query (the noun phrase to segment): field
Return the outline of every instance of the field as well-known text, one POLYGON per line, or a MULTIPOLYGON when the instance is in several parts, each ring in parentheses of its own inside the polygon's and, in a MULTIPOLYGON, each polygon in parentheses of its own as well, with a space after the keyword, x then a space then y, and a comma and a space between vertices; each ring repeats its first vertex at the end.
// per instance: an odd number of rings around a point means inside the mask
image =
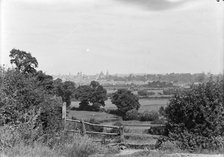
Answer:
POLYGON ((89 121, 90 119, 94 119, 98 121, 99 122, 118 121, 119 119, 120 118, 114 115, 103 112, 99 112, 87 111, 79 111, 71 110, 73 111, 69 111, 69 115, 68 116, 69 118, 74 117, 80 120, 89 121))
MULTIPOLYGON (((73 110, 71 111, 70 111, 68 116, 71 118, 72 117, 74 117, 78 119, 82 119, 86 121, 89 121, 90 119, 94 119, 101 123, 109 125, 113 125, 116 121, 119 121, 120 117, 110 114, 103 112, 99 112, 81 111, 77 111, 73 110)), ((165 106, 168 104, 169 100, 167 99, 149 99, 143 98, 145 99, 140 99, 139 101, 141 105, 139 112, 150 111, 154 110, 157 111, 158 111, 161 106, 165 106)), ((116 105, 112 104, 110 99, 109 99, 104 103, 106 104, 105 108, 108 109, 116 109, 116 105)), ((71 107, 77 107, 79 106, 79 102, 77 101, 72 101, 71 107)), ((138 124, 143 123, 150 123, 148 122, 144 122, 128 121, 129 125, 131 123, 135 124, 138 123, 138 124)))
MULTIPOLYGON (((140 109, 139 110, 140 112, 147 111, 155 110, 158 111, 161 106, 166 106, 168 104, 169 100, 170 99, 149 99, 143 98, 145 99, 140 99, 139 102, 141 105, 140 109)), ((116 109, 116 106, 113 104, 112 104, 110 99, 109 98, 106 102, 105 100, 105 105, 106 103, 105 108, 108 109, 116 109)), ((75 106, 73 107, 77 107, 79 106, 79 102, 77 101, 73 101, 71 105, 72 107, 75 106)))

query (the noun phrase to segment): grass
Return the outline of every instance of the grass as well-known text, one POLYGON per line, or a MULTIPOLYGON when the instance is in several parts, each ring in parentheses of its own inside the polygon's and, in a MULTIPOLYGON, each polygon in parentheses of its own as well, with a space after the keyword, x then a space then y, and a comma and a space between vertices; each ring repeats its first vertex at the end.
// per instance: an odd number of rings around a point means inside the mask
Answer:
POLYGON ((49 147, 41 145, 42 144, 36 144, 32 147, 33 146, 26 146, 23 144, 17 144, 17 145, 9 149, 5 150, 2 156, 4 157, 5 154, 5 157, 62 157, 62 155, 59 155, 55 150, 51 150, 49 147))
POLYGON ((108 146, 93 142, 93 140, 87 136, 84 136, 76 135, 72 137, 71 136, 69 142, 64 141, 64 142, 59 145, 54 146, 54 148, 52 149, 40 143, 35 143, 35 144, 31 146, 32 145, 17 144, 14 146, 3 150, 2 153, 0 150, 0 157, 86 157, 93 154, 114 154, 119 153, 119 151, 118 147, 113 146, 108 146))
MULTIPOLYGON (((140 102, 141 106, 139 110, 142 111, 149 110, 147 111, 156 110, 160 110, 158 109, 162 106, 166 106, 168 104, 169 100, 170 99, 152 99, 142 98, 144 99, 139 99, 139 104, 140 102)), ((113 104, 112 104, 110 99, 109 98, 106 102, 105 100, 105 105, 106 103, 105 108, 108 109, 116 109, 116 106, 113 104)), ((79 102, 77 101, 72 101, 71 106, 73 107, 77 107, 79 106, 79 102)))
POLYGON ((73 111, 69 111, 69 113, 68 117, 74 117, 81 120, 82 118, 85 121, 89 121, 90 119, 94 119, 99 122, 117 121, 119 118, 119 117, 114 115, 103 112, 99 112, 85 111, 79 111, 71 110, 73 111))

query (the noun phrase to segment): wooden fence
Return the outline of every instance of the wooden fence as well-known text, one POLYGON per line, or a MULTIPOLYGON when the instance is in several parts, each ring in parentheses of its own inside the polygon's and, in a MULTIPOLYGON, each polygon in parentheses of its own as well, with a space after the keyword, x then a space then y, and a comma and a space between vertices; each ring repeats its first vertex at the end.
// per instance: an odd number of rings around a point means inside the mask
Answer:
POLYGON ((144 127, 148 128, 159 127, 164 127, 164 125, 158 124, 150 124, 144 125, 128 124, 124 124, 121 126, 103 125, 99 124, 95 124, 87 122, 85 122, 82 120, 76 120, 67 118, 66 111, 66 104, 63 104, 62 111, 62 117, 64 121, 64 126, 66 126, 66 123, 69 122, 80 123, 81 125, 80 129, 78 130, 67 130, 66 127, 64 128, 65 132, 68 132, 79 133, 84 136, 84 135, 89 134, 96 134, 104 136, 108 135, 109 136, 118 136, 120 140, 118 141, 121 143, 123 143, 125 139, 125 137, 139 137, 137 136, 144 137, 149 137, 157 139, 161 136, 159 135, 143 134, 129 133, 125 133, 124 130, 125 127, 144 127), (119 131, 116 133, 98 132, 92 131, 87 131, 86 129, 86 125, 98 127, 109 128, 113 129, 117 129, 119 131))

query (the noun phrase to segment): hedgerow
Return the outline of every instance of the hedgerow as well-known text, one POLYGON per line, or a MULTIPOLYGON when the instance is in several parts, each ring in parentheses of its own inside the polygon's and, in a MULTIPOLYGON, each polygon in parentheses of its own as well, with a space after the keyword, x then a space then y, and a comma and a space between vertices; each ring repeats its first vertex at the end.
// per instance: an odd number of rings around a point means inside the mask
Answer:
POLYGON ((180 142, 180 148, 194 151, 200 149, 212 149, 210 150, 222 149, 224 144, 224 106, 223 102, 224 98, 224 85, 223 80, 219 81, 210 81, 206 83, 195 86, 192 86, 189 90, 178 93, 171 99, 169 104, 165 111, 165 115, 168 121, 166 128, 168 132, 167 133, 169 140, 178 141, 180 142))

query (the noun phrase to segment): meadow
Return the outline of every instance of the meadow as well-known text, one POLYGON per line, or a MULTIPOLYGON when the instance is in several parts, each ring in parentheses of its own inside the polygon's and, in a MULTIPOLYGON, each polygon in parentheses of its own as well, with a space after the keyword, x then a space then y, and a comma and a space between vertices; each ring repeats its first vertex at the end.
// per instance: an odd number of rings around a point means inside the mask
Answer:
MULTIPOLYGON (((147 98, 142 98, 144 99, 139 99, 139 104, 140 102, 141 106, 139 110, 140 112, 147 111, 151 111, 153 110, 158 111, 161 106, 165 106, 164 107, 169 103, 169 99, 158 99, 160 98, 155 99, 147 98)), ((109 99, 105 101, 105 109, 116 109, 116 106, 113 104, 112 103, 110 99, 109 99)), ((71 106, 72 107, 78 107, 79 105, 79 101, 72 101, 71 106)))
MULTIPOLYGON (((112 124, 121 119, 121 117, 103 112, 84 111, 82 111, 70 110, 69 113, 68 117, 74 117, 78 119, 82 119, 86 121, 89 121, 90 119, 94 119, 101 123, 108 124, 112 124)), ((142 98, 144 99, 139 99, 139 102, 141 105, 139 112, 150 111, 158 111, 161 106, 165 107, 169 103, 169 99, 154 99, 142 98)), ((117 109, 117 107, 113 104, 112 103, 110 99, 109 98, 106 102, 105 100, 105 109, 117 109)), ((71 106, 72 107, 79 107, 79 101, 72 101, 71 106)), ((129 123, 131 122, 130 120, 129 123)), ((138 121, 137 123, 139 123, 138 121)), ((144 121, 143 123, 145 123, 144 121)))

